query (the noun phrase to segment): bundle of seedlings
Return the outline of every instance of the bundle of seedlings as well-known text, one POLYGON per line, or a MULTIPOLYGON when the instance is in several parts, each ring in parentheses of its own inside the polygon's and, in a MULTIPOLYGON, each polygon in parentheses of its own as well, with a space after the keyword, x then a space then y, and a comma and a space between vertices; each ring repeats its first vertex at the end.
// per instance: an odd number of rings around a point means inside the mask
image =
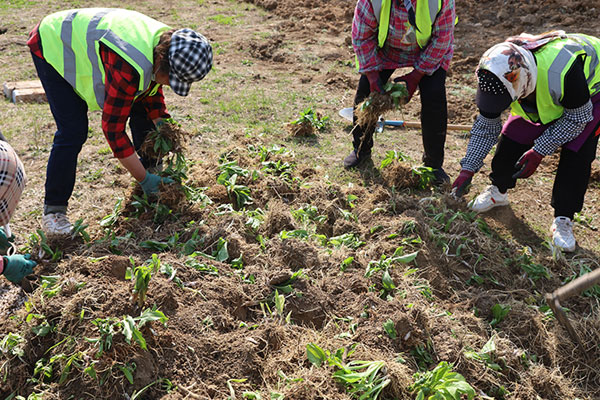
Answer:
POLYGON ((358 126, 362 127, 363 133, 359 149, 365 141, 365 137, 372 134, 381 115, 388 111, 395 110, 399 108, 407 102, 409 95, 406 85, 403 83, 388 82, 384 87, 384 93, 372 92, 369 97, 357 105, 354 112, 357 118, 357 123, 354 129, 358 126))
POLYGON ((173 120, 172 117, 164 120, 157 128, 148 133, 140 149, 140 153, 150 159, 162 160, 169 152, 176 153, 180 153, 182 152, 186 137, 185 132, 181 129, 181 125, 173 120))
POLYGON ((301 113, 297 119, 289 123, 288 128, 292 136, 297 137, 309 137, 314 135, 318 132, 323 132, 329 128, 330 121, 328 116, 322 116, 321 113, 315 111, 309 107, 301 113))

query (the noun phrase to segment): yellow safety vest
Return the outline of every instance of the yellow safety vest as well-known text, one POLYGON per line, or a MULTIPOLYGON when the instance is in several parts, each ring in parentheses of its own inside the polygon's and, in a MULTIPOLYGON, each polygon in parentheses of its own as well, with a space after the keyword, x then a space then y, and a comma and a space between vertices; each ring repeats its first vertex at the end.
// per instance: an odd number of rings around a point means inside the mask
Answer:
MULTIPOLYGON (((140 80, 136 96, 146 91, 150 86, 153 74, 153 51, 159 40, 162 33, 170 28, 166 25, 140 13, 123 9, 90 8, 62 11, 49 15, 42 20, 39 27, 44 59, 50 64, 72 85, 76 93, 87 103, 90 110, 103 109, 105 93, 105 72, 99 55, 99 44, 103 43, 127 61, 139 74, 140 80)), ((156 84, 151 91, 153 95, 158 88, 156 84)))

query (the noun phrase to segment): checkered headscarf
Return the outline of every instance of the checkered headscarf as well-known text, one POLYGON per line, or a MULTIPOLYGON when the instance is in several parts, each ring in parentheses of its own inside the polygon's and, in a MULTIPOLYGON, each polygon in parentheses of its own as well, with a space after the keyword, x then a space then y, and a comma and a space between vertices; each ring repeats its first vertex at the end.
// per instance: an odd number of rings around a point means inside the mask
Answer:
POLYGON ((26 182, 26 178, 23 165, 13 148, 6 142, 0 140, 0 225, 3 226, 9 223, 9 221, 15 210, 25 186, 26 182))
POLYGON ((190 29, 185 28, 175 31, 172 35, 168 54, 170 70, 169 75, 169 83, 174 92, 181 96, 187 96, 191 86, 191 83, 203 79, 212 67, 212 48, 208 41, 205 37, 190 29))

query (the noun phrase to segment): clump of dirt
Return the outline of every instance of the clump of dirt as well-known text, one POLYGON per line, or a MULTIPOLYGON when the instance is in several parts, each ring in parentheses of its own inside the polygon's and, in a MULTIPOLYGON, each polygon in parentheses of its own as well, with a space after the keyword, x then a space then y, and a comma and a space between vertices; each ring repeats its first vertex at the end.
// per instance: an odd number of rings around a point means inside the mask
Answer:
POLYGON ((280 48, 283 44, 285 37, 284 35, 275 35, 263 40, 253 40, 248 43, 249 49, 250 54, 254 57, 261 60, 272 60, 278 53, 280 48))
POLYGON ((146 137, 139 150, 140 154, 152 160, 162 160, 163 157, 170 152, 176 154, 182 152, 187 136, 179 124, 172 121, 165 121, 160 127, 159 129, 151 131, 146 137))
MULTIPOLYGON (((314 136, 317 132, 313 125, 308 121, 302 121, 297 123, 289 123, 287 126, 288 130, 292 136, 297 137, 307 137, 314 136)), ((316 114, 319 119, 321 117, 319 113, 316 114)))
POLYGON ((175 182, 173 183, 167 183, 169 184, 161 183, 159 186, 158 202, 165 205, 170 208, 175 210, 179 210, 186 201, 186 197, 181 184, 175 182))
POLYGON ((395 160, 383 169, 382 176, 385 183, 388 187, 395 187, 396 189, 407 188, 415 188, 419 186, 420 180, 418 175, 414 173, 412 166, 400 161, 395 160))

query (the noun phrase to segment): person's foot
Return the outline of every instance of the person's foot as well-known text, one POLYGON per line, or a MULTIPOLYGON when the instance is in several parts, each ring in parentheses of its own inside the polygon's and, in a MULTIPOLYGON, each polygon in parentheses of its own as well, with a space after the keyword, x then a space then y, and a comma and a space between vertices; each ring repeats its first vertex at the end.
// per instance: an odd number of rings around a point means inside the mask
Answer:
POLYGON ((345 169, 346 168, 351 168, 355 167, 359 165, 366 160, 370 158, 370 153, 365 154, 359 156, 354 149, 343 161, 345 169))
POLYGON ((556 217, 551 227, 551 231, 553 236, 553 244, 565 252, 571 252, 575 251, 576 247, 576 240, 573 233, 573 223, 569 217, 560 216, 556 217))
POLYGON ((440 186, 442 185, 450 182, 450 178, 446 173, 443 168, 439 167, 441 168, 433 169, 433 173, 434 177, 433 184, 436 186, 440 186))
POLYGON ((489 185, 486 189, 473 200, 469 205, 472 210, 481 213, 489 210, 495 207, 500 206, 509 205, 508 197, 508 193, 500 193, 499 189, 494 185, 489 185))
POLYGON ((64 213, 49 213, 42 216, 42 224, 44 232, 49 235, 66 235, 70 234, 72 229, 72 225, 64 213))

